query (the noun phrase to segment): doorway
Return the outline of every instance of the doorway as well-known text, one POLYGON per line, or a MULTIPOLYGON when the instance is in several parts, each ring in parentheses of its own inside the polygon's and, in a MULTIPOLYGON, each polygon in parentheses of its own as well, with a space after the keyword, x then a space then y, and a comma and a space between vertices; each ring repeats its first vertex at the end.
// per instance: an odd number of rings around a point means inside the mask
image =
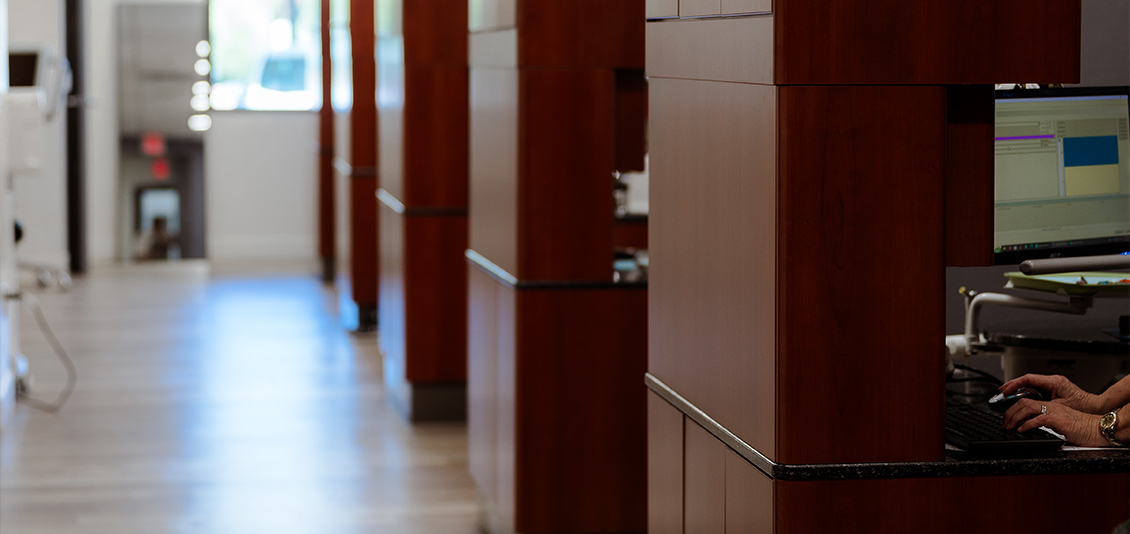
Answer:
POLYGON ((207 42, 207 5, 203 3, 181 4, 128 4, 119 6, 117 14, 118 93, 118 111, 120 130, 118 195, 118 254, 121 261, 156 259, 149 249, 154 239, 153 221, 159 218, 172 239, 167 259, 206 258, 204 187, 204 140, 210 121, 207 115, 209 62, 207 42))

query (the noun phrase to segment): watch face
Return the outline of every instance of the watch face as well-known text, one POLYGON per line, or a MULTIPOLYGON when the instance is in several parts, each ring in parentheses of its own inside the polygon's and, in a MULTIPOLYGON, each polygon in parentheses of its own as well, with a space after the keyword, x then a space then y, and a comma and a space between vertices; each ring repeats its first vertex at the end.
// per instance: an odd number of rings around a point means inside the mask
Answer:
POLYGON ((1100 420, 1100 426, 1105 429, 1110 428, 1114 425, 1115 421, 1115 415, 1112 413, 1104 414, 1100 420))

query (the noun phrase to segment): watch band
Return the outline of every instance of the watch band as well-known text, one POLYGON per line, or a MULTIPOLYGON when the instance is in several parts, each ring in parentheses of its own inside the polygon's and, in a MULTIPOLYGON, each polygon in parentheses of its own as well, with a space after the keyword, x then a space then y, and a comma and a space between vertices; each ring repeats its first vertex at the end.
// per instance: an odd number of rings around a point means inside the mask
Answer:
POLYGON ((1117 424, 1117 411, 1112 411, 1103 415, 1099 422, 1102 435, 1114 446, 1124 446, 1124 444, 1116 440, 1114 435, 1114 431, 1117 424))

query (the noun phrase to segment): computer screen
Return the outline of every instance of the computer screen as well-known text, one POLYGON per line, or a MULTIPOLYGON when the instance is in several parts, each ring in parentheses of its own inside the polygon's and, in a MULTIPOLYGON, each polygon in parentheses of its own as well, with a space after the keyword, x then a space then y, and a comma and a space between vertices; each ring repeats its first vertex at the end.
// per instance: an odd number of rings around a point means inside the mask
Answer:
POLYGON ((996 264, 1012 264, 1031 259, 1118 253, 1130 250, 1130 101, 1127 87, 997 91, 995 130, 995 211, 994 255, 996 264))

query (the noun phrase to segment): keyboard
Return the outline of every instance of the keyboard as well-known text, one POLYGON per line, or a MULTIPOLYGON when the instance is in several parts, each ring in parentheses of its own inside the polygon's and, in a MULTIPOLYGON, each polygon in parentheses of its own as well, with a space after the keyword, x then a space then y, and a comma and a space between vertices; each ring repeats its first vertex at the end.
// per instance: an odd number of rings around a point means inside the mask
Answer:
POLYGON ((967 451, 976 452, 1047 451, 1057 450, 1064 444, 1063 440, 1041 429, 1036 429, 1023 433, 1003 428, 1004 414, 995 412, 954 399, 948 399, 946 406, 945 436, 946 441, 967 451))

